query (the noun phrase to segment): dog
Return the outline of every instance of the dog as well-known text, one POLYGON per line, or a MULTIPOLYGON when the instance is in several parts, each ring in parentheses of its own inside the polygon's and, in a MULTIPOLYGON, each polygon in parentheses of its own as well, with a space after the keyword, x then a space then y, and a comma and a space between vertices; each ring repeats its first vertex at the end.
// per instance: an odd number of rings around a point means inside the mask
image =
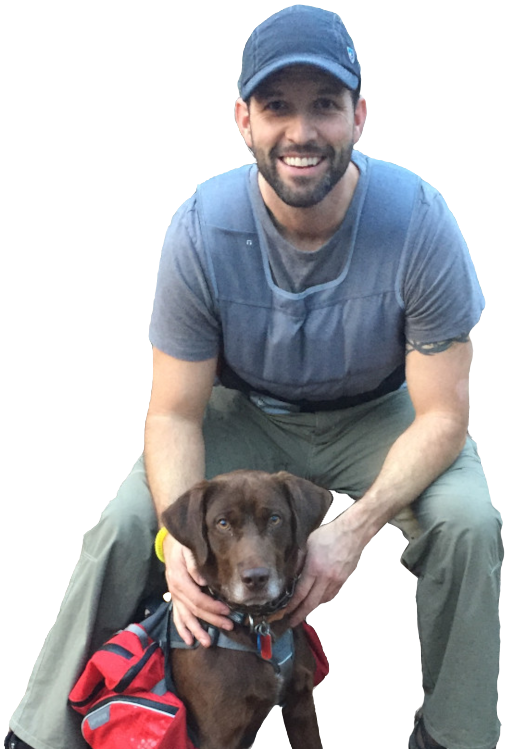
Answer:
POLYGON ((322 523, 332 499, 330 492, 308 481, 285 472, 270 474, 262 471, 240 470, 198 483, 173 503, 162 515, 163 523, 173 537, 193 552, 198 570, 207 582, 208 593, 228 604, 235 629, 230 632, 216 630, 211 648, 185 646, 175 629, 170 658, 176 692, 187 708, 189 724, 196 736, 200 749, 249 749, 259 728, 273 706, 280 703, 291 749, 318 749, 322 748, 312 694, 314 681, 315 661, 302 625, 290 630, 285 608, 291 596, 305 556, 308 535, 322 523))

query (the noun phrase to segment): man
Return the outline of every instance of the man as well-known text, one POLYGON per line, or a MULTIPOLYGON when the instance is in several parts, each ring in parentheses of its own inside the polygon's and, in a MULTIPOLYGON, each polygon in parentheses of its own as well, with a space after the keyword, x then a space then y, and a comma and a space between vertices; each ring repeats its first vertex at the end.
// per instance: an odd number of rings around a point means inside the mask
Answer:
MULTIPOLYGON (((84 657, 133 617, 140 599, 162 587, 161 568, 151 550, 159 513, 197 480, 237 468, 286 469, 358 499, 349 510, 311 535, 303 572, 289 608, 293 625, 336 595, 355 568, 364 548, 387 521, 397 524, 410 540, 402 561, 418 578, 418 605, 425 699, 408 746, 490 749, 497 744, 498 592, 502 553, 499 515, 492 507, 474 443, 467 436, 469 370, 472 352, 468 334, 479 318, 484 303, 464 242, 440 195, 413 174, 352 151, 362 134, 366 114, 355 47, 337 15, 316 8, 295 5, 271 17, 254 31, 245 48, 236 113, 238 127, 257 164, 208 181, 177 213, 165 239, 150 334, 154 350, 154 375, 143 456, 84 544, 84 550, 57 623, 46 643, 24 699, 11 723, 10 747, 79 747, 78 720, 67 710, 66 697, 83 664, 84 657), (50 683, 44 675, 57 652, 62 667, 50 683)), ((228 629, 227 607, 203 594, 191 553, 169 536, 164 543, 167 585, 173 596, 178 630, 189 644, 196 636, 206 647, 211 643, 198 618, 228 629)))

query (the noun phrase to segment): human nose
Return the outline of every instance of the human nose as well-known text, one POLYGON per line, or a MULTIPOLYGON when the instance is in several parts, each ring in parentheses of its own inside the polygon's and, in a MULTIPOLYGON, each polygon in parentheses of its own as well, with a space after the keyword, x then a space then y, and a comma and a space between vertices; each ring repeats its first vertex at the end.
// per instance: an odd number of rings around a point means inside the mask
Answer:
POLYGON ((287 124, 286 136, 289 141, 296 144, 305 144, 317 138, 317 130, 313 118, 305 114, 295 115, 287 124))

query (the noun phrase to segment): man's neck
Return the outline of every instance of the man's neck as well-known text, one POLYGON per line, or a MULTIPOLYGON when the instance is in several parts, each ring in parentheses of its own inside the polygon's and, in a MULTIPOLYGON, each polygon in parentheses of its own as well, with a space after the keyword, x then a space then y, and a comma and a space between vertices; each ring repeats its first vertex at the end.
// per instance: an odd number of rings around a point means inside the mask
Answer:
POLYGON ((304 251, 313 251, 324 245, 338 229, 344 219, 353 196, 359 179, 359 172, 352 160, 343 177, 325 198, 319 203, 308 208, 296 208, 288 205, 281 200, 270 185, 259 172, 258 177, 259 188, 264 202, 279 233, 283 236, 297 248, 304 251))

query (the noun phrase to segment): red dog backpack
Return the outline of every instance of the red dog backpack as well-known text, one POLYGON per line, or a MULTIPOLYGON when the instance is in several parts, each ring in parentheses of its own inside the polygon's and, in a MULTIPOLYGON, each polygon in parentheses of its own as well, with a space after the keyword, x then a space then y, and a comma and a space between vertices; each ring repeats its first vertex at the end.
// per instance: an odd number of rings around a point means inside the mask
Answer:
POLYGON ((116 634, 91 657, 82 675, 70 693, 69 702, 76 711, 85 716, 82 722, 82 733, 84 738, 93 749, 125 749, 130 746, 142 746, 154 749, 195 749, 187 731, 185 707, 179 698, 168 689, 165 677, 165 662, 164 653, 153 630, 166 621, 168 607, 164 606, 142 624, 133 624, 116 634))
MULTIPOLYGON (((140 624, 132 624, 116 634, 92 656, 69 696, 70 705, 83 716, 82 733, 85 740, 94 749, 125 749, 129 747, 149 747, 153 749, 196 749, 187 726, 185 705, 174 693, 170 670, 165 661, 165 646, 169 607, 164 604, 140 624)), ((328 671, 328 663, 317 635, 311 626, 304 622, 304 629, 316 661, 314 686, 321 682, 328 671)))

